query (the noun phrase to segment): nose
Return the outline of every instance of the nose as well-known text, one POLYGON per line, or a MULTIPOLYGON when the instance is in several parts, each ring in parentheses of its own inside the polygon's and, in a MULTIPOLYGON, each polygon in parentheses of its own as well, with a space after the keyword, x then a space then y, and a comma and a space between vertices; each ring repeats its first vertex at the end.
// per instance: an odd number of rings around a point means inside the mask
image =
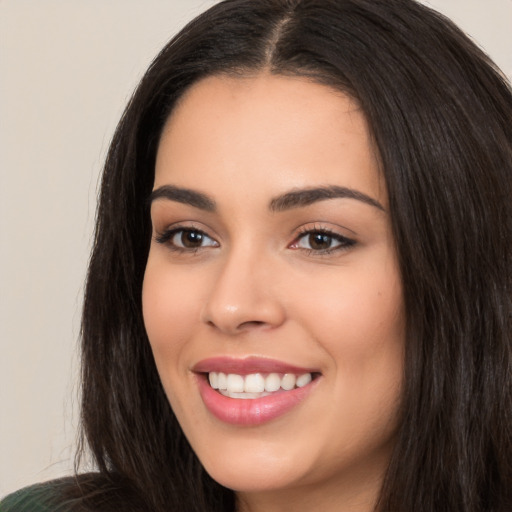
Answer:
POLYGON ((216 274, 211 284, 210 292, 206 299, 201 315, 201 320, 211 326, 225 334, 235 335, 255 329, 274 328, 282 324, 285 319, 285 310, 277 289, 276 268, 269 259, 261 256, 249 254, 249 251, 240 251, 229 254, 216 270, 216 274))

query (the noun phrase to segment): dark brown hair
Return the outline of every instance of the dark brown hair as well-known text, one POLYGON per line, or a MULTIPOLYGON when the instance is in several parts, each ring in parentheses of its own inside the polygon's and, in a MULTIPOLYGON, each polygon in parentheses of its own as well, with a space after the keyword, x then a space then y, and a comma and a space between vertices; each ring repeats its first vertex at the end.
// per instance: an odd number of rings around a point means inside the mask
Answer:
POLYGON ((102 486, 86 485, 90 503, 113 503, 113 509, 160 511, 169 510, 213 512, 235 510, 234 494, 213 481, 204 471, 181 431, 160 384, 142 319, 141 290, 151 233, 147 200, 153 186, 155 157, 161 130, 177 100, 191 84, 211 74, 252 74, 265 70, 275 74, 306 76, 351 94, 365 111, 380 158, 389 196, 390 213, 399 260, 406 311, 407 344, 401 426, 376 509, 380 512, 510 512, 512 508, 511 260, 512 227, 512 95, 508 84, 489 59, 451 21, 411 0, 228 0, 216 5, 185 27, 154 60, 133 96, 117 128, 104 169, 95 236, 86 289, 82 332, 83 354, 83 444, 89 446, 101 476, 102 486))

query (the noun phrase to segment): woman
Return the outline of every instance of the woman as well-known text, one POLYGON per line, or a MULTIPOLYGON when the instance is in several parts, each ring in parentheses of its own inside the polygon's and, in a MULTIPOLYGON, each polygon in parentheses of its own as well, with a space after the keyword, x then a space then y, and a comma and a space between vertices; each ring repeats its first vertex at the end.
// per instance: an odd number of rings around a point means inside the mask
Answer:
MULTIPOLYGON (((512 502, 510 287, 511 239, 512 96, 509 86, 487 58, 450 22, 412 0, 232 0, 218 4, 187 26, 158 56, 139 85, 117 129, 105 167, 83 315, 83 442, 93 453, 99 472, 25 491, 20 501, 37 501, 70 510, 293 510, 408 511, 510 511, 512 502)), ((3 503, 5 510, 34 510, 11 504, 17 496, 3 503)))

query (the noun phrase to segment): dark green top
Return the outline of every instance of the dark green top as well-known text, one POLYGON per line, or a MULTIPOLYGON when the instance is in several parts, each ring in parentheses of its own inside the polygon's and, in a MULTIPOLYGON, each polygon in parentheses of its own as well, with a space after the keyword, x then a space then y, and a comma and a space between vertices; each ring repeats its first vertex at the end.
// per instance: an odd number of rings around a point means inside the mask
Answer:
POLYGON ((5 497, 0 503, 0 512, 138 512, 151 510, 142 497, 136 493, 130 484, 114 475, 104 476, 98 473, 88 473, 37 484, 24 488, 5 497))
POLYGON ((0 512, 64 512, 71 509, 58 498, 60 494, 59 490, 62 485, 62 480, 57 480, 49 482, 30 486, 17 491, 4 498, 0 503, 0 512))

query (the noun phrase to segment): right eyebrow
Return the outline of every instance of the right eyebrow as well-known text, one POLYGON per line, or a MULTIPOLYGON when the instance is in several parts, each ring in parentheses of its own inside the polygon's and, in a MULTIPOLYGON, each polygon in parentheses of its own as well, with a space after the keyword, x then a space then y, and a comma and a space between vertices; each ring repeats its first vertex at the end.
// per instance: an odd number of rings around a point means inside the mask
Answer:
POLYGON ((214 212, 216 209, 216 205, 215 201, 205 194, 193 190, 172 185, 164 185, 152 191, 149 197, 149 201, 150 205, 154 201, 164 199, 189 205, 196 208, 210 212, 214 212))
POLYGON ((384 207, 375 199, 357 190, 333 185, 321 187, 293 190, 275 198, 270 203, 270 210, 277 212, 308 206, 316 202, 330 199, 341 198, 347 198, 357 200, 376 208, 381 211, 385 211, 384 207))

